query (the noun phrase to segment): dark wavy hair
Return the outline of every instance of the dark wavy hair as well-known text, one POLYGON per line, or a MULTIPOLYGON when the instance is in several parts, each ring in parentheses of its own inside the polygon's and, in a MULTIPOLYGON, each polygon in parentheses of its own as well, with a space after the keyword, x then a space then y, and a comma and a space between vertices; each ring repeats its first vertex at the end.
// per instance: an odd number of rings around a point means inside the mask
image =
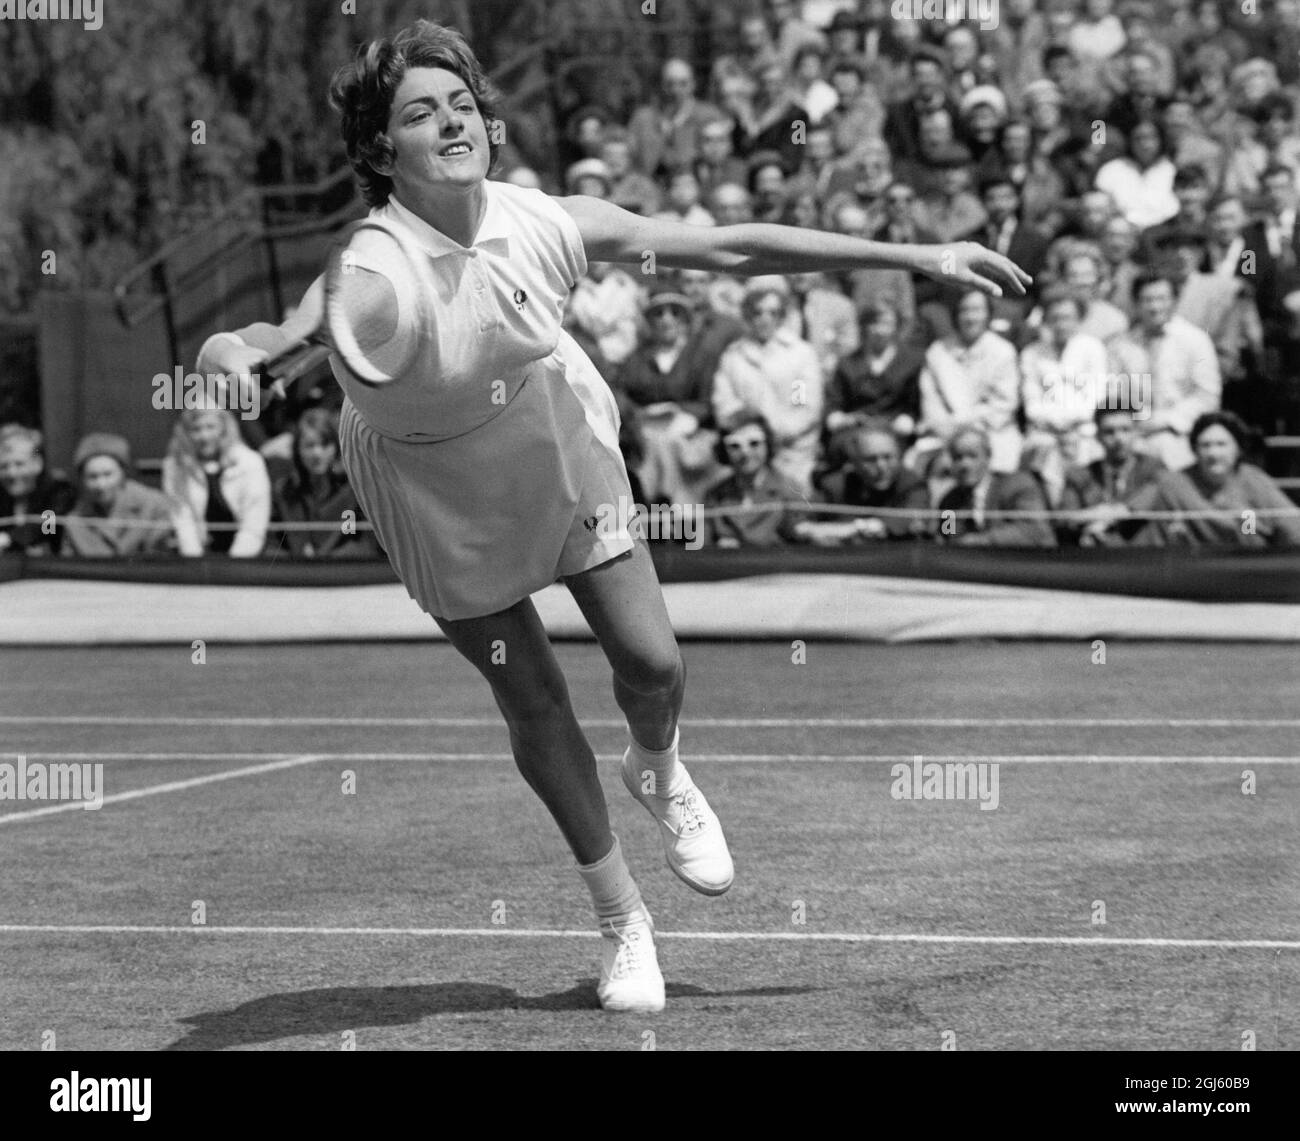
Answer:
POLYGON ((1239 448, 1239 463, 1251 451, 1255 433, 1236 413, 1226 410, 1216 410, 1199 415, 1189 433, 1189 442, 1194 449, 1201 435, 1210 427, 1221 426, 1232 435, 1239 448))
POLYGON ((720 464, 730 466, 730 460, 725 444, 726 438, 736 431, 757 424, 761 429, 765 438, 766 454, 765 463, 770 464, 776 452, 776 440, 774 432, 768 420, 762 415, 756 412, 743 412, 727 422, 726 428, 721 428, 718 438, 715 442, 714 451, 715 457, 720 464))
POLYGON ((393 188, 391 179, 377 170, 375 164, 387 165, 394 157, 394 148, 386 133, 394 96, 409 67, 442 68, 458 75, 472 94, 489 133, 490 170, 495 164, 500 144, 492 136, 499 96, 465 39, 456 30, 422 19, 399 31, 392 39, 378 38, 359 46, 355 59, 337 70, 330 85, 330 104, 341 115, 341 131, 349 162, 357 175, 364 200, 370 207, 385 205, 393 188))

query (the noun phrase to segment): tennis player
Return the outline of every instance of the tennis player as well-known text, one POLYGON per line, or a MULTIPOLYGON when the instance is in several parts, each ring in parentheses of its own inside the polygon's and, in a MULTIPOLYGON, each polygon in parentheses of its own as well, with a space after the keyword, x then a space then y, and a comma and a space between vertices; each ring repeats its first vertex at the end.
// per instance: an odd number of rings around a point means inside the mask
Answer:
MULTIPOLYGON (((748 275, 895 266, 999 294, 1022 293, 1029 280, 1012 262, 971 243, 939 247, 897 246, 763 223, 705 228, 637 216, 588 196, 553 199, 540 191, 487 180, 497 152, 495 94, 465 39, 451 29, 420 20, 391 38, 369 41, 334 78, 331 90, 349 157, 372 215, 405 228, 429 259, 422 318, 380 265, 357 258, 358 274, 382 287, 361 292, 357 324, 420 341, 416 362, 387 385, 362 384, 335 352, 330 362, 346 396, 339 423, 342 458, 362 507, 406 589, 489 684, 508 727, 516 765, 558 823, 592 897, 603 938, 599 999, 607 1011, 659 1011, 665 1002, 651 919, 613 835, 592 749, 576 719, 563 675, 529 595, 560 579, 567 585, 612 666, 614 695, 627 720, 630 740, 622 764, 623 783, 658 822, 670 869, 699 893, 718 896, 732 886, 733 864, 719 820, 679 759, 678 718, 686 675, 651 558, 615 510, 632 499, 618 444, 618 414, 611 391, 561 324, 565 301, 592 261, 709 270, 748 275)), ((305 336, 322 318, 322 285, 316 282, 290 321, 210 337, 200 357, 199 370, 252 375, 266 356, 305 336)))

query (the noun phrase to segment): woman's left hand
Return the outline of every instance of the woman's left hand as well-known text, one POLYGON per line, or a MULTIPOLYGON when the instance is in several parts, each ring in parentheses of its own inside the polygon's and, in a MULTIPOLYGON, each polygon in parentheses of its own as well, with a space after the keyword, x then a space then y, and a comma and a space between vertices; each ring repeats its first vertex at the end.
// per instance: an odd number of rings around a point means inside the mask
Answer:
POLYGON ((973 242, 953 242, 923 247, 922 263, 917 269, 937 281, 972 287, 994 297, 1000 297, 1007 293, 1016 296, 1024 295, 1033 279, 1008 258, 973 242))

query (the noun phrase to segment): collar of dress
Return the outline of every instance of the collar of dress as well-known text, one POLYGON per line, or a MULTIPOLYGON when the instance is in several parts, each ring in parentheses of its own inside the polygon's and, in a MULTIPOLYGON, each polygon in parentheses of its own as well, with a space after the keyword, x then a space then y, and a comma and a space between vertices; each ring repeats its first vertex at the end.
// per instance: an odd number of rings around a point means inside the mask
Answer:
POLYGON ((506 255, 509 250, 509 230, 491 183, 485 183, 486 207, 478 232, 471 247, 462 246, 442 233, 402 204, 391 194, 386 205, 375 210, 374 214, 400 223, 413 233, 419 245, 436 258, 452 254, 464 254, 473 249, 483 249, 488 252, 506 255))

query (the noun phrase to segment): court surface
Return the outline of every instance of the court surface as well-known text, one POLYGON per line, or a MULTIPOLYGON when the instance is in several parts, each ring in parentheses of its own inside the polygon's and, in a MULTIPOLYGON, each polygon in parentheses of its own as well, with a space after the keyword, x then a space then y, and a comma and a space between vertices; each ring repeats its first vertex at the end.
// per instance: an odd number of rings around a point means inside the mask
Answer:
POLYGON ((1240 1049, 1247 1034, 1262 1051, 1300 1046, 1300 671, 1294 646, 1111 642, 1102 665, 1092 643, 808 644, 803 664, 789 642, 688 642, 682 756, 722 817, 737 862, 736 886, 720 900, 695 895, 666 870, 652 819, 623 792, 616 771, 625 736, 595 644, 566 642, 556 648, 599 759, 615 827, 658 925, 669 1007, 661 1016, 605 1016, 595 1000, 598 946, 588 900, 556 829, 516 772, 487 686, 444 644, 206 646, 206 664, 193 664, 191 647, 4 650, 0 672, 0 761, 102 764, 104 805, 95 812, 65 801, 0 799, 0 1049, 37 1049, 52 1030, 59 1049, 837 1048, 930 1049, 1240 1049), (986 804, 997 774, 996 809, 972 799, 899 799, 901 771, 916 759, 984 765, 986 804))

